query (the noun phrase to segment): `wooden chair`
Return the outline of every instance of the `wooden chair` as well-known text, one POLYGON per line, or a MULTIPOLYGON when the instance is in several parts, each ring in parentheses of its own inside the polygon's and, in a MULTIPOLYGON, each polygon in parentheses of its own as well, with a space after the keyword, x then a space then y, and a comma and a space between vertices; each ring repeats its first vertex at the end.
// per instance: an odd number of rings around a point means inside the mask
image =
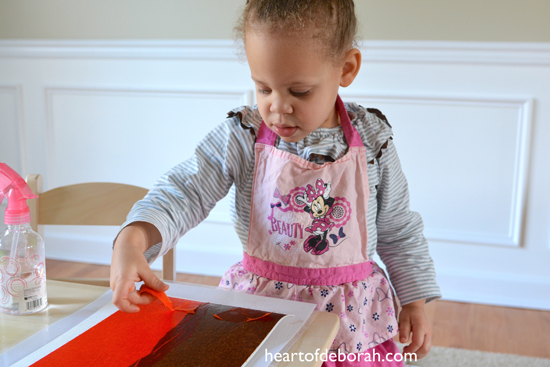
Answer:
MULTIPOLYGON (((39 230, 38 225, 121 225, 126 221, 126 217, 133 205, 147 194, 148 190, 140 187, 125 184, 98 182, 77 184, 60 187, 44 192, 42 177, 38 174, 29 174, 26 179, 29 186, 40 198, 27 201, 31 212, 31 226, 35 231, 39 230)), ((175 258, 173 248, 163 256, 163 264, 162 279, 167 280, 175 280, 175 258)), ((109 279, 79 278, 61 279, 62 280, 96 285, 109 286, 109 279)))

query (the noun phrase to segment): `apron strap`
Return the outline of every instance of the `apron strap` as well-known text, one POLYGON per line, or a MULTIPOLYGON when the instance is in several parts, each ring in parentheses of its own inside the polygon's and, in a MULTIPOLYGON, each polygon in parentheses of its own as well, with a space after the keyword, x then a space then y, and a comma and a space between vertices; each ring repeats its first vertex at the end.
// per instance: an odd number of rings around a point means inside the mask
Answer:
MULTIPOLYGON (((360 136, 358 132, 352 125, 348 115, 347 111, 343 102, 338 94, 336 104, 336 108, 339 114, 342 128, 349 147, 356 146, 364 146, 360 136)), ((266 124, 262 121, 258 134, 256 142, 261 143, 268 145, 274 146, 277 136, 272 130, 268 128, 266 124)))
POLYGON ((256 143, 262 143, 270 146, 274 146, 277 136, 272 130, 268 128, 264 121, 262 121, 261 124, 256 141, 256 143))

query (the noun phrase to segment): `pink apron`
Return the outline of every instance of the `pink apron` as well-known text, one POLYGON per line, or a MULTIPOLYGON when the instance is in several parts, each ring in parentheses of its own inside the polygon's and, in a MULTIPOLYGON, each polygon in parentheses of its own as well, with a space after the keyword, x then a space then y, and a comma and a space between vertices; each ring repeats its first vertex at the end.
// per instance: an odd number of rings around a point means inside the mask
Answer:
POLYGON ((363 353, 392 338, 397 332, 396 312, 391 288, 382 271, 367 255, 367 225, 366 221, 369 192, 365 148, 358 132, 352 125, 342 100, 338 97, 336 106, 349 149, 343 157, 335 161, 319 165, 274 147, 277 135, 262 122, 255 146, 255 163, 249 236, 243 260, 229 269, 221 280, 220 287, 267 296, 316 303, 318 310, 335 313, 340 316, 340 329, 330 349, 347 353, 363 353))

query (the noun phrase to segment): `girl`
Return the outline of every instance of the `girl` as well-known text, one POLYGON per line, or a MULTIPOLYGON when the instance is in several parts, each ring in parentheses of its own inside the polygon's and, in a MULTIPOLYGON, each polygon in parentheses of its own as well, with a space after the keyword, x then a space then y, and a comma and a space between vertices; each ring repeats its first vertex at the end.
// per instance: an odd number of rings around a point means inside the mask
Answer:
MULTIPOLYGON (((111 272, 114 305, 127 312, 139 312, 138 305, 151 302, 150 296, 136 293, 134 282, 141 281, 160 291, 168 289, 153 273, 147 264, 174 246, 180 237, 203 220, 218 201, 234 186, 233 216, 236 230, 243 244, 243 261, 232 266, 221 279, 220 287, 262 295, 317 303, 317 310, 336 313, 341 317, 340 328, 330 350, 360 357, 359 353, 378 353, 383 359, 399 352, 392 338, 399 332, 401 342, 413 341, 403 350, 423 358, 431 347, 431 331, 423 304, 441 297, 419 214, 409 211, 408 190, 391 137, 391 127, 378 110, 364 108, 354 103, 344 104, 338 95, 339 87, 348 87, 359 72, 362 57, 355 45, 356 22, 352 0, 249 0, 236 30, 243 41, 253 80, 256 86, 257 106, 236 108, 229 113, 229 118, 199 144, 193 157, 172 169, 158 181, 146 197, 135 205, 115 242, 111 272), (376 249, 385 263, 402 306, 398 321, 396 298, 383 271, 371 259, 376 249)), ((364 365, 403 366, 402 362, 385 362, 364 365)), ((327 361, 324 366, 338 365, 327 361)))

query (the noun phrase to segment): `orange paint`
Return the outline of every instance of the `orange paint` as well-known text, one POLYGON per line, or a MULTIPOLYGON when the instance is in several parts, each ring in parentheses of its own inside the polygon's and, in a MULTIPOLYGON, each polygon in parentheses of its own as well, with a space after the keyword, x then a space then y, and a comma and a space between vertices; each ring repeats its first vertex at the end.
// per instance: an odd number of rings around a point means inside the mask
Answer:
POLYGON ((248 322, 258 320, 263 318, 271 314, 273 312, 269 312, 255 317, 247 317, 250 316, 254 316, 253 314, 247 313, 253 311, 257 316, 257 311, 249 310, 242 308, 233 308, 228 311, 221 313, 220 315, 214 314, 213 317, 220 320, 234 322, 248 322))
POLYGON ((184 311, 190 314, 194 314, 196 309, 200 303, 195 302, 197 301, 188 301, 182 305, 178 307, 174 307, 172 303, 165 293, 160 291, 157 291, 143 284, 139 292, 140 295, 145 292, 150 294, 156 297, 168 308, 173 311, 184 311))
POLYGON ((246 322, 248 322, 258 320, 267 316, 271 314, 273 312, 268 312, 270 313, 265 313, 265 314, 258 317, 252 318, 247 318, 246 322))

